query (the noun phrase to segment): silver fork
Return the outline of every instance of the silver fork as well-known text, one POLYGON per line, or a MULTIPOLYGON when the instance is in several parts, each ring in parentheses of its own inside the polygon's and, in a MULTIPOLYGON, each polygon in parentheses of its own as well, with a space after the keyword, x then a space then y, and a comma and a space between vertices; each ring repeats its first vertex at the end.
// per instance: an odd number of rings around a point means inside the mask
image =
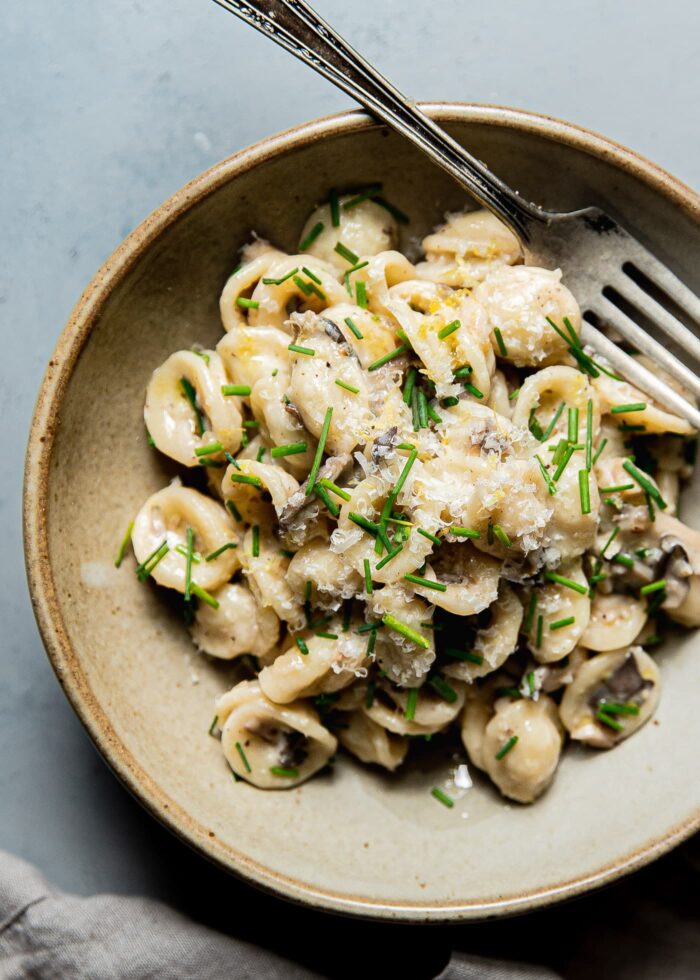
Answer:
POLYGON ((408 138, 513 230, 525 248, 529 259, 547 268, 561 268, 563 277, 584 311, 581 340, 606 359, 613 369, 657 402, 700 429, 700 413, 695 405, 626 353, 594 325, 598 321, 609 325, 625 340, 652 359, 696 398, 700 396, 700 379, 685 364, 629 315, 626 309, 650 323, 700 365, 700 340, 669 308, 678 309, 686 319, 700 325, 700 299, 662 263, 615 220, 596 206, 568 213, 547 211, 523 199, 400 93, 302 0, 214 0, 217 4, 247 22, 343 89, 373 114, 408 138))

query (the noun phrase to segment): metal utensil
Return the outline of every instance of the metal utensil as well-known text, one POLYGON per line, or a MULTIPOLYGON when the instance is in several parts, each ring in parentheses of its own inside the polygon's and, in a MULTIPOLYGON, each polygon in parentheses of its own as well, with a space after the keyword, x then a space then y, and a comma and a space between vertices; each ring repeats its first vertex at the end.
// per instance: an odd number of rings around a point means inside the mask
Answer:
POLYGON ((700 300, 680 279, 614 219, 599 208, 591 207, 568 213, 547 211, 521 197, 417 108, 368 63, 303 0, 214 0, 217 4, 247 22, 343 89, 372 113, 415 144, 512 229, 523 245, 530 260, 548 268, 559 268, 583 310, 582 341, 605 358, 613 369, 662 405, 700 429, 700 414, 697 407, 619 347, 594 325, 601 322, 609 325, 636 349, 645 354, 694 397, 700 396, 700 378, 638 322, 647 323, 664 335, 692 361, 700 365, 700 340, 679 317, 700 325, 700 300))

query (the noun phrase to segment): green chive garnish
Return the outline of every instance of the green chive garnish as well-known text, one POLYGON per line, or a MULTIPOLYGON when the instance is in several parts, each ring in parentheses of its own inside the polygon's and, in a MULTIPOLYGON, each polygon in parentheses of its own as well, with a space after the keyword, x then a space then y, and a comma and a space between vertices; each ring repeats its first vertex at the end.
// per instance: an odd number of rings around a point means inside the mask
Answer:
POLYGON ((408 373, 404 387, 403 394, 403 400, 406 405, 411 405, 412 401, 412 396, 417 376, 417 371, 415 368, 411 368, 408 373))
POLYGON ((667 579, 659 579, 640 588, 640 595, 646 595, 666 589, 667 584, 667 579))
POLYGON ((368 305, 366 284, 362 279, 356 282, 356 295, 357 305, 362 309, 366 309, 368 305))
POLYGON ((608 438, 604 438, 597 449, 592 461, 593 465, 597 462, 604 449, 608 442, 608 438))
POLYGON ((348 517, 350 521, 351 521, 372 535, 376 537, 379 525, 374 522, 355 512, 349 512, 348 517))
POLYGON ((326 490, 318 483, 314 485, 314 492, 322 501, 333 517, 338 517, 340 510, 338 506, 330 497, 326 490))
POLYGON ((357 264, 359 260, 359 256, 358 256, 348 248, 339 240, 334 247, 334 251, 347 261, 353 266, 357 264))
POLYGON ((391 551, 382 559, 376 564, 376 570, 380 570, 389 562, 399 554, 403 549, 403 545, 399 544, 393 551, 391 551))
POLYGON ((442 804, 448 808, 452 808, 454 805, 454 800, 438 787, 434 787, 431 791, 431 795, 442 804))
POLYGON ((223 445, 218 441, 217 441, 201 447, 195 448, 194 453, 196 457, 202 457, 223 451, 223 445))
POLYGON ((338 193, 336 189, 331 189, 329 196, 329 201, 332 227, 340 227, 340 210, 338 193))
POLYGON ((495 758, 500 761, 517 743, 519 741, 519 737, 517 735, 513 735, 499 750, 495 755, 495 758))
POLYGON ((446 529, 446 532, 457 537, 461 537, 473 539, 479 539, 481 536, 481 531, 460 526, 453 526, 446 529))
POLYGON ((262 462, 263 458, 264 458, 265 448, 264 446, 260 446, 257 452, 256 457, 256 461, 258 462, 262 462))
POLYGON ((600 492, 606 494, 618 492, 623 492, 634 489, 635 485, 636 484, 630 483, 602 488, 600 488, 600 492))
POLYGON ((326 488, 342 499, 348 502, 351 498, 351 495, 330 480, 323 477, 319 482, 320 485, 326 488))
POLYGON ((299 270, 298 267, 295 267, 281 277, 277 278, 263 278, 262 283, 266 285, 280 285, 297 274, 299 270))
POLYGON ((457 369, 456 369, 453 375, 454 380, 463 380, 468 378, 473 372, 473 368, 469 365, 465 365, 457 369))
POLYGON ((305 239, 299 244, 299 251, 302 252, 306 251, 309 247, 318 237, 322 232, 324 228, 324 222, 319 221, 310 231, 305 239))
POLYGON ((170 550, 167 540, 163 540, 145 560, 137 566, 135 572, 140 581, 143 581, 150 576, 151 572, 170 550))
POLYGON ((478 399, 483 399, 484 395, 474 384, 469 383, 464 385, 466 391, 471 394, 478 399))
POLYGON ((548 489, 549 494, 552 495, 556 493, 557 489, 548 472, 544 463, 538 454, 534 454, 537 461, 543 478, 548 489))
POLYGON ((355 324, 351 317, 346 317, 344 320, 345 323, 357 339, 363 339, 363 335, 355 324))
POLYGON ((539 648, 541 647, 543 638, 543 615, 539 614, 537 619, 536 640, 536 647, 539 648))
POLYGON ((575 623, 576 616, 570 616, 554 622, 550 623, 549 628, 551 630, 557 630, 571 625, 575 623))
POLYGON ((233 517, 237 522, 242 523, 242 517, 238 509, 233 501, 229 500, 225 503, 227 508, 233 517))
POLYGON ((368 595, 373 595, 373 587, 371 570, 370 561, 366 557, 363 561, 364 569, 365 586, 365 590, 368 595))
POLYGON ((530 594, 528 606, 523 625, 523 631, 526 635, 530 632, 534 620, 534 616, 538 601, 538 595, 534 587, 530 594))
POLYGON ((587 402, 586 435, 585 447, 586 451, 586 468, 589 472, 592 468, 592 441, 593 419, 593 404, 592 399, 589 398, 587 402))
POLYGON ((210 562, 214 560, 227 550, 234 549, 238 547, 237 542, 227 542, 219 548, 205 557, 205 562, 210 562))
POLYGON ((635 481, 654 501, 661 510, 665 510, 668 506, 658 490, 646 475, 642 471, 638 469, 630 459, 626 459, 623 463, 623 467, 635 481))
POLYGON ((553 477, 553 482, 557 483, 569 462, 575 450, 573 446, 569 445, 563 453, 563 457, 559 463, 553 477))
POLYGON ((609 715, 603 710, 597 711, 595 716, 598 721, 617 732, 621 732, 624 730, 624 726, 618 722, 615 718, 609 715))
POLYGON ((221 393, 226 396, 249 396, 251 393, 251 386, 245 385, 221 385, 221 393))
POLYGON ((368 372, 376 370, 385 364, 407 352, 408 347, 404 344, 381 357, 367 367, 368 372))
POLYGON ((586 595, 589 592, 587 587, 570 579, 551 571, 547 571, 544 575, 544 578, 549 581, 566 587, 582 595, 586 595))
POLYGON ((431 541, 438 546, 442 544, 442 540, 438 537, 429 532, 422 528, 418 528, 417 530, 419 534, 431 541))
POLYGON ((294 352, 307 356, 314 357, 316 352, 316 350, 311 348, 302 346, 293 343, 288 345, 288 350, 294 352))
POLYGON ((189 601, 191 597, 191 574, 193 551, 193 531, 191 527, 188 527, 186 533, 187 548, 186 557, 185 587, 184 594, 185 601, 189 601))
POLYGON ((494 329, 494 335, 500 352, 503 357, 508 357, 508 352, 500 328, 496 327, 494 329))
POLYGON ((191 593, 192 593, 203 601, 212 608, 218 609, 220 604, 213 596, 201 587, 193 580, 191 583, 191 593))
POLYGON ((589 477, 589 472, 585 469, 581 469, 578 474, 581 510, 582 515, 588 515, 591 511, 589 477))
POLYGON ((439 582, 430 580, 420 576, 412 574, 406 574, 402 577, 409 582, 437 591, 444 592, 447 590, 447 585, 439 582))
POLYGON ((260 530, 258 525, 254 525, 251 530, 252 530, 252 538, 251 551, 252 557, 258 558, 260 554, 259 541, 259 536, 260 530))
POLYGON ((512 543, 509 537, 500 524, 493 524, 492 529, 494 537, 503 545, 506 547, 511 547, 512 543))
POLYGON ((233 473, 230 478, 232 482, 254 486, 261 489, 263 485, 261 479, 257 476, 240 473, 233 473))
POLYGON ((568 441, 571 443, 578 443, 579 416, 579 411, 577 407, 570 407, 568 410, 568 441))
POLYGON ((312 492, 318 473, 321 463, 330 426, 333 411, 333 407, 328 407, 326 411, 325 417, 315 455, 311 469, 309 473, 305 495, 310 496, 312 492))
POLYGON ((449 703, 453 703, 457 701, 458 695, 456 691, 440 676, 436 676, 430 679, 429 684, 443 699, 449 703))
POLYGON ((452 648, 447 648, 444 652, 447 657, 476 664, 477 665, 482 665, 484 660, 484 656, 469 651, 465 651, 452 648))
POLYGON ((446 338, 460 328, 461 322, 457 319, 452 321, 448 324, 438 331, 438 339, 444 339, 446 338))
POLYGON ((132 533, 134 526, 134 522, 132 519, 128 525, 125 533, 123 537, 114 563, 115 567, 119 568, 123 562, 129 542, 130 542, 132 533))
POLYGON ((639 403, 635 403, 612 406, 610 410, 611 414, 619 414, 631 412, 645 411, 648 403, 640 402, 639 403))
POLYGON ((269 771, 272 774, 279 777, 296 779, 299 775, 298 769, 290 767, 272 766, 269 771))
POLYGON ((218 722, 218 715, 215 715, 211 723, 208 731, 208 735, 213 736, 214 730, 218 722))
POLYGON ((295 641, 302 655, 306 656, 309 652, 308 646, 302 637, 297 636, 299 637, 295 637, 295 641))
POLYGON ((270 453, 272 458, 279 458, 291 455, 305 453, 308 447, 306 442, 297 442, 274 447, 271 449, 270 453))
POLYGON ((235 746, 247 772, 250 773, 252 770, 246 755, 242 746, 240 742, 236 742, 235 746))
POLYGON ((388 628, 402 635, 418 646, 424 649, 429 649, 430 645, 429 641, 419 633, 390 614, 383 615, 382 621, 388 628))
POLYGON ((407 224, 411 221, 408 216, 394 205, 388 202, 382 197, 374 197, 374 203, 385 209, 389 213, 400 223, 407 224))
POLYGON ((241 307, 247 309, 259 309, 259 302, 254 300, 243 297, 237 297, 236 304, 241 307))
POLYGON ((606 543, 600 553, 601 558, 605 556, 606 551, 616 538, 620 531, 620 527, 616 526, 613 530, 608 539, 606 543))
POLYGON ((639 715, 640 711, 639 705, 627 703, 605 702, 599 705, 599 709, 607 714, 618 715, 639 715))
POLYGON ((623 553, 619 553, 614 555, 611 560, 628 568, 633 568, 635 563, 632 557, 623 553))
POLYGON ((405 718, 410 721, 414 719, 418 696, 418 688, 412 688, 408 691, 405 712, 405 718))
POLYGON ((341 379, 335 379, 335 384, 351 393, 355 394, 359 393, 360 389, 348 383, 341 379))
POLYGON ((358 194, 346 202, 342 205, 343 210, 350 210, 362 203, 366 200, 375 197, 381 193, 382 187, 381 183, 380 184, 372 185, 364 191, 358 194))
POLYGON ((204 426, 202 414, 197 404, 197 396, 194 388, 190 381, 186 378, 182 377, 180 380, 180 384, 185 395, 196 417, 197 431, 200 436, 204 434, 204 426))
POLYGON ((333 640, 338 640, 338 634, 327 632, 321 631, 317 631, 315 634, 316 637, 333 640))
POLYGON ((417 390, 418 405, 419 427, 422 428, 428 428, 428 423, 427 398, 423 390, 417 390))

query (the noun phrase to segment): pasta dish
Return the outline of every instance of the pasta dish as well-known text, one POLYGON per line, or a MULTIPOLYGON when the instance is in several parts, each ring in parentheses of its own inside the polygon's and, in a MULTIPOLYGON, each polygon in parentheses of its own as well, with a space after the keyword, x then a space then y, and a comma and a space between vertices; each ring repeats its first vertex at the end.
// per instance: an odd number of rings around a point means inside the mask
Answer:
MULTIPOLYGON (((294 787, 326 767, 341 747, 363 762, 396 771, 416 740, 460 737, 469 760, 510 799, 531 803, 551 784, 567 738, 600 749, 613 747, 649 721, 659 701, 660 677, 654 654, 668 625, 700 625, 700 535, 677 519, 679 489, 692 470, 695 433, 685 421, 667 412, 619 377, 580 340, 581 310, 556 271, 524 265, 520 242, 486 210, 449 214, 411 259, 396 248, 404 216, 374 188, 331 198, 309 216, 294 255, 254 236, 220 294, 223 335, 215 349, 178 350, 153 372, 146 394, 145 419, 150 444, 183 467, 182 476, 147 499, 121 543, 119 565, 131 540, 140 578, 181 594, 193 643, 205 656, 240 663, 240 680, 217 699, 211 728, 235 777, 267 790, 294 787)), ((455 800, 437 785, 432 794, 448 807, 455 800)))

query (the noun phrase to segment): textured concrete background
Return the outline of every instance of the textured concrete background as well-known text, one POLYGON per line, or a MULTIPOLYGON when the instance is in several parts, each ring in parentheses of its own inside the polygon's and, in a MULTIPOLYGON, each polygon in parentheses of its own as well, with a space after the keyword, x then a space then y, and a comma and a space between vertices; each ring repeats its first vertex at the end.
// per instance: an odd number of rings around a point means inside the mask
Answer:
MULTIPOLYGON (((98 758, 63 697, 44 656, 27 597, 21 553, 20 504, 22 456, 32 407, 44 367, 70 308, 99 264, 144 216, 193 175, 223 157, 272 132, 349 105, 347 98, 279 49, 206 0, 23 0, 5 6, 0 44, 0 117, 2 124, 0 223, 4 244, 0 273, 0 313, 3 335, 0 369, 1 454, 0 671, 0 845, 34 861, 62 887, 83 893, 107 890, 163 895, 199 917, 264 942, 274 941, 288 955, 314 959, 306 944, 295 944, 298 928, 318 927, 319 917, 273 903, 211 869, 155 825, 124 792, 98 758), (260 921, 273 905, 278 926, 272 938, 260 921), (245 901, 247 914, 231 911, 245 901)), ((657 4, 647 0, 507 0, 486 4, 463 0, 418 3, 414 0, 317 0, 318 9, 403 90, 418 99, 494 102, 522 107, 566 118, 602 132, 642 152, 693 186, 700 186, 697 107, 700 96, 700 6, 685 0, 657 4)), ((524 949, 507 949, 524 931, 531 956, 544 955, 553 922, 563 936, 574 917, 565 910, 479 930, 478 947, 523 955, 524 949)), ((433 945, 400 939, 405 956, 420 945, 424 975, 447 954, 447 933, 435 929, 433 945)), ((372 942, 390 933, 377 927, 325 919, 340 941, 372 942)), ((593 913, 599 900, 586 900, 587 915, 593 913)))

